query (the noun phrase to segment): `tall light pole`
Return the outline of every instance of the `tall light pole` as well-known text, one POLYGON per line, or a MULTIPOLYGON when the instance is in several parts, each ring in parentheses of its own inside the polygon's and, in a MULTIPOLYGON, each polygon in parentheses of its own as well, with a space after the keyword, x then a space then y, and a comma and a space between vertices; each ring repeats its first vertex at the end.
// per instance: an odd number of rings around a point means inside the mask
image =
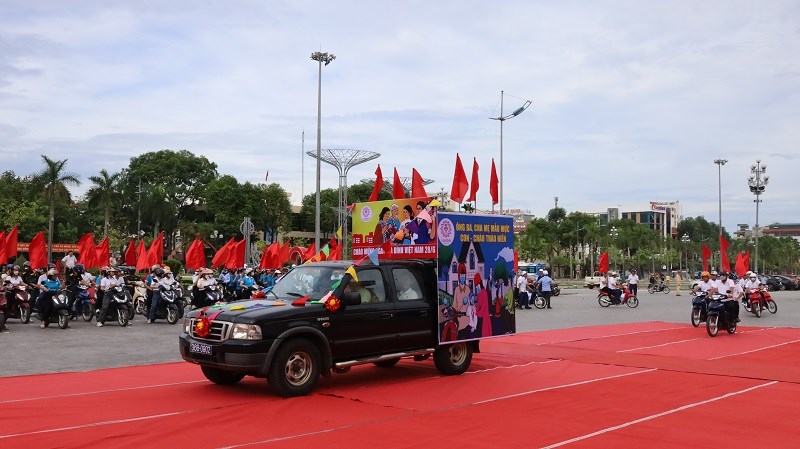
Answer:
POLYGON ((524 104, 508 115, 504 115, 503 109, 504 101, 504 91, 501 89, 500 102, 500 115, 497 117, 490 117, 490 119, 500 121, 500 168, 499 181, 500 185, 499 200, 499 213, 502 214, 503 210, 503 187, 504 183, 503 168, 503 125, 505 120, 515 117, 519 115, 533 103, 529 100, 524 100, 524 104))
MULTIPOLYGON (((690 237, 686 233, 681 237, 681 241, 684 245, 684 256, 686 257, 687 265, 687 271, 689 270, 688 263, 688 254, 686 250, 686 246, 687 246, 690 240, 690 237)), ((681 272, 682 270, 682 265, 680 268, 681 272)))
POLYGON ((751 172, 752 174, 748 179, 749 188, 752 193, 756 195, 756 199, 754 201, 756 204, 756 219, 754 233, 755 231, 755 251, 754 264, 755 272, 758 273, 758 240, 760 232, 759 227, 759 210, 760 196, 764 191, 769 180, 769 176, 762 176, 766 170, 766 165, 757 160, 757 164, 751 165, 751 172))
POLYGON ((719 227, 720 256, 720 269, 722 269, 721 265, 722 263, 722 247, 721 245, 723 233, 721 213, 721 166, 726 164, 728 161, 724 159, 717 159, 713 162, 718 165, 718 193, 719 227))
POLYGON ((317 137, 316 181, 315 214, 315 246, 318 250, 320 246, 321 227, 320 222, 320 202, 321 180, 321 74, 323 62, 326 66, 335 59, 335 55, 324 52, 314 52, 311 56, 312 60, 318 61, 319 66, 318 77, 318 112, 317 137))
POLYGON ((614 241, 616 247, 616 240, 619 234, 617 228, 614 226, 612 226, 610 230, 610 235, 614 241))

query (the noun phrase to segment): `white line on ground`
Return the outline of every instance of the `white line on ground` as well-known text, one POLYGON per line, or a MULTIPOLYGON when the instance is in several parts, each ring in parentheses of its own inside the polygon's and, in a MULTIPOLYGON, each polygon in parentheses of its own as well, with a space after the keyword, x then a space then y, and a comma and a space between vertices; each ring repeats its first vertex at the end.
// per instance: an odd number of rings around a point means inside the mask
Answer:
POLYGON ((782 343, 764 347, 732 354, 725 355, 717 357, 711 358, 708 360, 717 360, 723 358, 729 357, 746 354, 756 352, 763 350, 782 346, 795 343, 800 342, 800 338, 796 340, 790 341, 782 343))
POLYGON ((680 327, 674 327, 658 329, 652 329, 641 331, 630 332, 617 334, 605 335, 596 337, 584 338, 578 338, 560 341, 548 342, 537 343, 537 345, 546 345, 579 341, 593 340, 598 339, 608 338, 622 336, 633 335, 647 333, 657 332, 670 330, 683 329, 686 327, 682 326, 680 327))
POLYGON ((614 426, 567 440, 562 441, 554 444, 542 447, 541 449, 552 449, 610 432, 664 416, 698 406, 724 399, 778 383, 778 381, 773 381, 758 385, 745 389, 729 393, 702 401, 689 404, 662 412, 614 426))
POLYGON ((30 436, 40 434, 64 431, 88 428, 106 425, 125 423, 147 420, 189 413, 191 411, 177 411, 179 412, 174 412, 140 417, 116 420, 99 422, 79 425, 66 427, 40 430, 15 434, 4 435, 0 435, 0 439, 13 438, 13 437, 30 436))
POLYGON ((170 383, 149 385, 115 389, 103 390, 88 392, 65 394, 49 396, 35 397, 0 401, 0 405, 10 403, 14 403, 50 399, 70 397, 117 392, 163 387, 170 386, 207 382, 206 380, 197 380, 195 381, 190 381, 170 383))
MULTIPOLYGON (((623 350, 615 351, 618 353, 622 353, 640 350, 644 349, 648 349, 667 346, 674 344, 692 341, 699 340, 707 338, 708 337, 703 336, 689 339, 675 341, 659 344, 657 345, 645 346, 623 350)), ((762 328, 745 331, 739 332, 742 334, 747 333, 760 332, 771 329, 776 329, 773 327, 771 328, 762 328)))

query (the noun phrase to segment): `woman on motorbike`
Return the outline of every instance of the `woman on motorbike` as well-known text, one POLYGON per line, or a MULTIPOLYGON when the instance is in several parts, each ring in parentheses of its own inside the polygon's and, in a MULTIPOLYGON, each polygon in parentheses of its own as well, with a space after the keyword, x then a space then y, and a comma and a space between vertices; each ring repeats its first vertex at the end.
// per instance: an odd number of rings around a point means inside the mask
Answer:
POLYGON ((252 275, 252 269, 248 268, 244 273, 239 282, 240 290, 241 291, 240 298, 249 298, 253 290, 254 290, 255 280, 252 275))
POLYGON ((39 314, 39 318, 43 323, 39 326, 43 329, 47 327, 49 323, 48 321, 52 312, 52 296, 58 292, 61 288, 61 282, 57 277, 58 272, 53 268, 47 271, 45 279, 40 281, 37 286, 41 291, 37 299, 37 309, 39 314))

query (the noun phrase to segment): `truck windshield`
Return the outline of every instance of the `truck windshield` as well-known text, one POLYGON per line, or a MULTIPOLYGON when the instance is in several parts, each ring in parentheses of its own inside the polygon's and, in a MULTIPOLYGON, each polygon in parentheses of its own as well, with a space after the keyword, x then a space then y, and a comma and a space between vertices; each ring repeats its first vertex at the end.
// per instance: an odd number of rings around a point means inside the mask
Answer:
POLYGON ((335 267, 328 267, 322 266, 309 265, 296 267, 279 280, 271 291, 279 298, 285 298, 289 299, 303 297, 310 294, 310 300, 316 300, 320 299, 332 290, 332 285, 342 278, 344 269, 335 267))

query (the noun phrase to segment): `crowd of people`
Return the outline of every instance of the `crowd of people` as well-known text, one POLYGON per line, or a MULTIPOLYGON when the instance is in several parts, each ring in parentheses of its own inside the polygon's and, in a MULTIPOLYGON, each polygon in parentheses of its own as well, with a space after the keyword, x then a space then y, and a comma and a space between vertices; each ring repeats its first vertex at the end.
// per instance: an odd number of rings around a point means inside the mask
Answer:
POLYGON ((530 305, 532 300, 537 294, 543 298, 545 302, 545 308, 551 309, 551 297, 553 292, 554 282, 547 270, 539 269, 536 275, 529 275, 525 270, 521 270, 515 281, 514 288, 514 295, 517 308, 531 309, 530 305))
POLYGON ((725 306, 726 312, 738 322, 740 321, 739 316, 739 301, 743 300, 748 303, 751 294, 756 294, 761 295, 761 299, 764 300, 764 292, 760 289, 761 284, 756 273, 749 271, 742 277, 735 281, 731 279, 729 273, 725 271, 719 272, 713 271, 703 271, 701 274, 701 281, 694 287, 693 292, 696 294, 705 294, 708 298, 712 295, 722 295, 721 299, 725 306))

